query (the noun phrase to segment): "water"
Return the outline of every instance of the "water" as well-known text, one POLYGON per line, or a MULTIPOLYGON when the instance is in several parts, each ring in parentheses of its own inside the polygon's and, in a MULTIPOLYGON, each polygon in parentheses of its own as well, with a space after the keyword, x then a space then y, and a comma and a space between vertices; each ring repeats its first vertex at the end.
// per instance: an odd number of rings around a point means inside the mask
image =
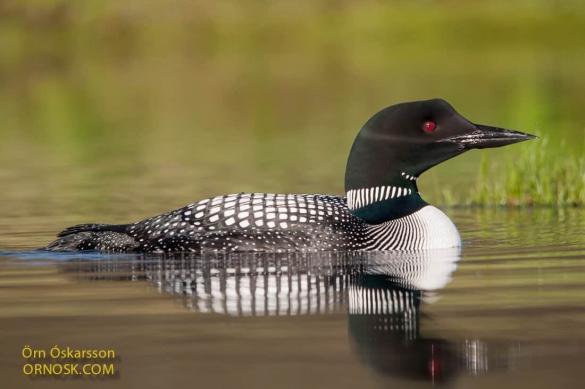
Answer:
MULTIPOLYGON (((117 378, 99 378, 112 387, 145 387, 194 385, 205 387, 300 387, 330 388, 446 385, 450 387, 578 387, 582 361, 585 356, 585 211, 538 209, 529 211, 450 209, 449 213, 460 229, 466 246, 460 250, 442 250, 423 253, 276 255, 237 255, 226 257, 147 257, 135 255, 58 255, 32 251, 4 252, 0 260, 1 373, 8 387, 33 387, 39 384, 50 387, 75 387, 81 379, 23 378, 21 350, 24 345, 47 349, 55 346, 114 348, 119 355, 117 378)), ((27 241, 24 233, 15 239, 27 241)))

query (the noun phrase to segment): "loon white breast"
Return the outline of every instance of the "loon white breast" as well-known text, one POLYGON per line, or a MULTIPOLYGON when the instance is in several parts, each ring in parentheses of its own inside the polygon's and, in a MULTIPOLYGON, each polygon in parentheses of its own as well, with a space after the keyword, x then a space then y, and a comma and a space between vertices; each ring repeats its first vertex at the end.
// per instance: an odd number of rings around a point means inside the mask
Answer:
POLYGON ((103 224, 82 224, 65 229, 54 242, 45 248, 55 251, 87 251, 156 253, 185 252, 277 252, 411 250, 459 247, 460 239, 456 227, 445 214, 422 199, 417 189, 417 179, 425 171, 441 162, 456 156, 470 149, 496 147, 530 139, 534 136, 515 131, 471 123, 460 115, 444 100, 436 99, 394 105, 382 110, 369 119, 359 132, 350 151, 345 174, 346 197, 314 194, 286 194, 240 193, 205 199, 167 213, 130 224, 117 225, 103 224))

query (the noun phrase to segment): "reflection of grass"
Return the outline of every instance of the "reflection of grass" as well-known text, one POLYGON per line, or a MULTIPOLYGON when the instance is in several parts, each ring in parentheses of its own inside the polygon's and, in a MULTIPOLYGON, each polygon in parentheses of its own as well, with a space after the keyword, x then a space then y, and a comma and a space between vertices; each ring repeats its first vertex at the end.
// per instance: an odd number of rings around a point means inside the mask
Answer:
MULTIPOLYGON (((537 152, 531 148, 521 148, 513 163, 507 164, 505 169, 498 169, 497 174, 486 153, 483 157, 476 184, 465 204, 481 206, 495 205, 512 206, 585 206, 585 157, 579 156, 566 152, 565 147, 555 151, 548 147, 548 139, 543 138, 537 152)), ((442 193, 443 203, 452 205, 461 204, 461 200, 456 198, 449 191, 442 193)))

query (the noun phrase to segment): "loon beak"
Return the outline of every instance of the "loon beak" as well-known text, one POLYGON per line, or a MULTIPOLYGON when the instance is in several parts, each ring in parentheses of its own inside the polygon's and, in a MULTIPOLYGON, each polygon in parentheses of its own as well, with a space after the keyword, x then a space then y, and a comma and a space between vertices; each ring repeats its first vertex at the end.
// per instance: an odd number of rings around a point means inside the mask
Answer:
POLYGON ((538 137, 533 135, 517 131, 484 125, 474 124, 476 129, 469 133, 462 135, 451 137, 444 140, 450 142, 455 143, 466 149, 477 149, 498 147, 520 142, 533 139, 538 137))

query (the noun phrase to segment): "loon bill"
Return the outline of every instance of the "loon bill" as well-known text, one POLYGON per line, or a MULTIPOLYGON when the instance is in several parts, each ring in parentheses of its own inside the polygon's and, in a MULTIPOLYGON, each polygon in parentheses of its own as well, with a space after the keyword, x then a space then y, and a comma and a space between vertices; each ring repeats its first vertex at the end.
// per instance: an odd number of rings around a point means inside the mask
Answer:
POLYGON ((534 135, 472 123, 460 115, 443 99, 434 99, 398 104, 385 108, 370 118, 360 130, 350 151, 345 174, 346 197, 312 194, 287 194, 239 193, 205 199, 176 210, 131 224, 116 225, 100 224, 82 224, 65 229, 46 249, 54 251, 84 251, 158 253, 183 252, 281 252, 403 250, 447 248, 460 246, 460 238, 455 226, 445 214, 422 199, 417 190, 416 180, 426 170, 467 150, 496 147, 533 139, 534 135))

